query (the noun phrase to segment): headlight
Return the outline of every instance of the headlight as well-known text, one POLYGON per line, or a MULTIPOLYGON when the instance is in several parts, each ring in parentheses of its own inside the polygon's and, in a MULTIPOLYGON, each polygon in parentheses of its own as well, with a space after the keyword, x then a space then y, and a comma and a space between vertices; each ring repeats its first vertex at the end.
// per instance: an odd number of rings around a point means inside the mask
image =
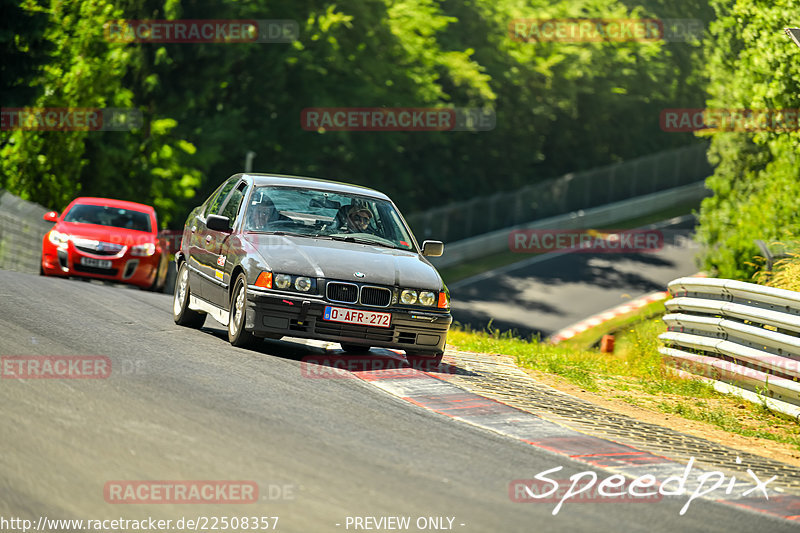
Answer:
POLYGON ((417 292, 414 290, 406 289, 401 292, 400 299, 402 303, 408 305, 416 303, 417 299, 417 292))
POLYGON ((280 289, 286 289, 290 288, 291 284, 291 276, 286 274, 277 274, 274 278, 274 284, 275 288, 280 289))
POLYGON ((426 306, 433 306, 436 300, 436 296, 434 292, 428 291, 420 291, 418 298, 420 304, 426 306))
POLYGON ((156 251, 156 247, 154 243, 146 243, 132 246, 131 251, 131 256, 150 256, 154 255, 156 251))
POLYGON ((311 279, 307 277, 302 276, 296 278, 294 286, 295 286, 295 289, 301 292, 308 292, 311 288, 312 284, 311 279))
POLYGON ((50 242, 58 246, 63 246, 67 244, 70 238, 69 235, 59 232, 55 230, 51 230, 48 235, 50 242))

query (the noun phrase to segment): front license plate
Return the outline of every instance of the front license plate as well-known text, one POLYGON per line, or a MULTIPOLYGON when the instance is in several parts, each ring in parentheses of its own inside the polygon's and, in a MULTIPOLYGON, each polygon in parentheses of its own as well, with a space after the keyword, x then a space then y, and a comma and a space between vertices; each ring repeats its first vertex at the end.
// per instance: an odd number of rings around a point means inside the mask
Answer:
POLYGON ((323 320, 332 321, 369 326, 386 327, 390 327, 391 323, 391 313, 357 310, 328 306, 326 306, 324 311, 323 320))
POLYGON ((109 260, 100 260, 92 258, 86 257, 81 257, 80 261, 82 265, 99 268, 106 269, 110 269, 112 266, 112 262, 109 260))

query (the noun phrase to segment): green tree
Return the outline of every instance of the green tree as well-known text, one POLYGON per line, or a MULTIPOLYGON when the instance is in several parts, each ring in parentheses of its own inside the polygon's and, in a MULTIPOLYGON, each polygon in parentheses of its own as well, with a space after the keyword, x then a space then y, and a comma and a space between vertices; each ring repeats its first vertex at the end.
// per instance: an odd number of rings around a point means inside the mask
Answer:
MULTIPOLYGON (((78 194, 107 196, 153 204, 158 208, 162 223, 182 214, 185 207, 175 201, 193 193, 200 180, 199 172, 185 161, 195 150, 191 144, 170 134, 177 122, 167 116, 145 113, 144 126, 128 131, 43 131, 27 130, 3 131, 3 138, 0 187, 58 210, 78 194)), ((42 88, 41 93, 26 104, 34 108, 121 108, 139 110, 141 88, 129 84, 142 65, 139 47, 109 42, 104 36, 104 27, 108 21, 123 18, 123 11, 107 0, 91 0, 80 2, 50 1, 46 8, 30 0, 19 3, 24 13, 45 13, 48 18, 44 33, 46 63, 30 76, 32 85, 42 88)))
MULTIPOLYGON (((766 242, 795 240, 800 230, 800 136, 795 123, 793 131, 722 131, 711 134, 710 161, 718 166, 706 183, 715 195, 703 201, 698 236, 711 248, 705 257, 705 266, 723 277, 747 279, 754 273, 760 253, 754 241, 760 239, 766 242)), ((800 108, 800 51, 782 31, 783 27, 796 24, 798 14, 793 0, 735 2, 715 0, 713 5, 717 15, 705 44, 707 61, 706 72, 709 80, 707 108, 776 110, 800 108)))

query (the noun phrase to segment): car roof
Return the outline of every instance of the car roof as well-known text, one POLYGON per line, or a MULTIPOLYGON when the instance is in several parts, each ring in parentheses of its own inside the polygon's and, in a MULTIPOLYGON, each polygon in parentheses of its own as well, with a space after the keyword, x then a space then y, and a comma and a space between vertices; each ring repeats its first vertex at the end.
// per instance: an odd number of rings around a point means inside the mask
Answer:
POLYGON ((323 190, 340 193, 358 195, 389 200, 388 196, 376 190, 361 186, 347 183, 314 178, 296 176, 273 174, 247 173, 240 176, 251 177, 256 186, 282 186, 323 190))
POLYGON ((147 212, 148 213, 155 212, 153 207, 148 205, 134 202, 107 198, 93 197, 76 197, 69 205, 80 204, 99 205, 147 212))

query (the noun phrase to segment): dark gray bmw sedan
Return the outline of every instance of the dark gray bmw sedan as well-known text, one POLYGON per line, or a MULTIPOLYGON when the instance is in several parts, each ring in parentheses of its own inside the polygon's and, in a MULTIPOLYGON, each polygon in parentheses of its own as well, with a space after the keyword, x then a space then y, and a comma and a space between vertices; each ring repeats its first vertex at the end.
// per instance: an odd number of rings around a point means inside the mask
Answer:
POLYGON ((225 181, 203 204, 192 211, 186 221, 180 250, 176 255, 177 277, 172 314, 177 325, 201 328, 207 314, 228 327, 229 341, 236 346, 245 346, 257 338, 301 337, 339 342, 345 351, 366 351, 370 346, 403 349, 410 364, 424 363, 427 368, 440 362, 451 322, 449 293, 440 276, 425 256, 441 256, 444 245, 438 241, 424 241, 420 247, 393 202, 385 195, 369 188, 323 180, 279 175, 237 174, 225 181))

